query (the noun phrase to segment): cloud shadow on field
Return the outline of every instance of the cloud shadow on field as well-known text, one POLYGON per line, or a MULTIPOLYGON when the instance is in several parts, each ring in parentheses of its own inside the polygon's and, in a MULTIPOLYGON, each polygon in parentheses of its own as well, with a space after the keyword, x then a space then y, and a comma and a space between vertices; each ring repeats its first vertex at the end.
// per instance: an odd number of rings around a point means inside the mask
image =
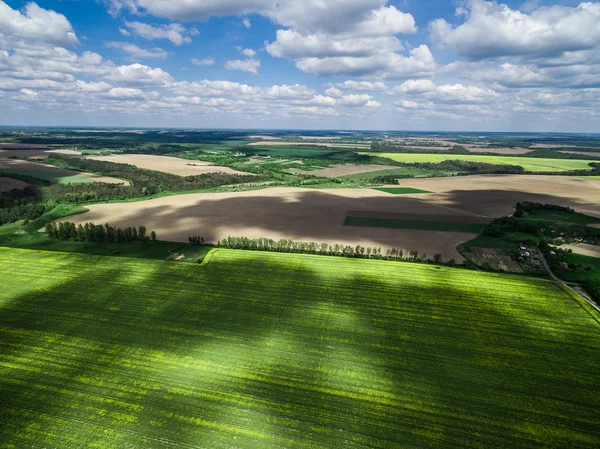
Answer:
MULTIPOLYGON (((518 320, 491 292, 475 302, 459 287, 464 271, 423 267, 421 279, 406 275, 382 281, 385 268, 415 270, 411 265, 298 256, 291 258, 253 253, 248 259, 216 259, 204 268, 162 263, 113 263, 114 259, 75 257, 75 261, 95 261, 84 269, 73 265, 73 277, 48 289, 23 295, 0 310, 0 333, 7 344, 0 352, 3 361, 15 360, 33 371, 4 368, 11 375, 0 378, 0 422, 8 423, 0 433, 0 441, 10 444, 17 436, 57 432, 44 443, 53 446, 75 437, 107 447, 139 446, 145 440, 147 447, 165 447, 164 438, 197 447, 216 447, 216 443, 248 447, 281 447, 280 438, 293 440, 297 447, 401 447, 459 447, 468 439, 473 447, 520 447, 562 446, 587 447, 576 435, 585 434, 600 441, 597 422, 590 421, 589 411, 599 409, 597 395, 589 395, 599 363, 593 355, 598 345, 567 326, 563 336, 537 326, 547 307, 524 303, 516 306, 526 319, 518 320), (546 434, 556 426, 571 430, 570 439, 546 434), (540 440, 521 423, 545 429, 544 442, 540 440), (246 429, 270 434, 263 441, 246 429), (332 261, 339 270, 322 271, 332 261), (5 328, 19 330, 5 339, 5 328), (16 419, 20 410, 27 410, 26 419, 16 419)), ((473 273, 483 283, 494 276, 473 273)))
POLYGON ((577 199, 566 200, 555 196, 523 193, 505 190, 467 191, 463 190, 417 197, 396 195, 375 196, 367 189, 362 197, 343 196, 344 190, 319 191, 283 189, 280 196, 266 191, 224 194, 183 195, 137 203, 115 204, 92 206, 92 212, 69 219, 78 223, 88 221, 124 226, 143 224, 157 232, 160 239, 186 242, 189 236, 202 236, 209 242, 216 242, 229 236, 257 238, 262 237, 277 240, 281 238, 318 243, 343 244, 388 248, 396 247, 407 251, 414 250, 431 255, 440 251, 445 258, 460 258, 455 246, 471 238, 468 234, 414 230, 406 230, 342 226, 349 211, 376 212, 382 216, 405 217, 416 220, 437 220, 446 215, 454 216, 448 221, 481 222, 482 215, 492 218, 510 214, 518 201, 528 201, 561 204, 589 208, 590 204, 577 199))

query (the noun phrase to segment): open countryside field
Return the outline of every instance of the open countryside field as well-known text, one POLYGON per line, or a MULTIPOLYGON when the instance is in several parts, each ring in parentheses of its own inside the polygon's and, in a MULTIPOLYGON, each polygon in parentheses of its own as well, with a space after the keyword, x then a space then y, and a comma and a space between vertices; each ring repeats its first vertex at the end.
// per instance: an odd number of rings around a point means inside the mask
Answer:
POLYGON ((429 202, 489 217, 498 217, 511 215, 517 202, 528 201, 569 206, 584 214, 600 217, 600 181, 579 177, 528 175, 479 175, 447 178, 413 179, 401 180, 401 186, 431 191, 436 193, 419 197, 429 202))
POLYGON ((243 174, 244 173, 225 167, 213 166, 207 162, 182 159, 173 157, 136 154, 120 154, 122 155, 104 156, 85 156, 86 159, 117 163, 130 164, 139 168, 164 172, 182 176, 192 176, 210 173, 243 174))
POLYGON ((460 160, 483 163, 502 165, 515 165, 523 167, 526 171, 535 172, 559 172, 577 170, 592 170, 588 163, 599 161, 587 160, 555 159, 534 158, 503 156, 495 156, 440 154, 414 154, 392 153, 359 153, 367 155, 387 158, 395 161, 407 163, 440 163, 447 160, 460 160))
POLYGON ((79 183, 100 182, 118 184, 129 184, 128 182, 120 179, 104 176, 64 169, 40 163, 20 160, 6 159, 0 159, 0 172, 9 173, 20 174, 46 180, 51 182, 64 183, 79 183))
POLYGON ((24 149, 2 150, 0 146, 0 159, 11 158, 28 158, 43 159, 52 155, 78 156, 82 154, 78 151, 65 149, 24 149))
POLYGON ((13 189, 22 189, 28 186, 29 184, 25 182, 18 180, 10 178, 0 176, 0 192, 4 192, 9 191, 13 189))
POLYGON ((396 195, 369 189, 331 189, 325 190, 290 188, 270 188, 245 192, 231 192, 181 195, 133 203, 112 203, 86 206, 91 212, 65 219, 78 224, 87 222, 106 223, 117 226, 138 226, 142 223, 157 232, 161 239, 186 242, 189 236, 202 236, 209 242, 216 242, 230 236, 241 236, 251 238, 267 237, 277 240, 282 238, 300 241, 370 247, 397 248, 407 251, 416 250, 430 254, 440 253, 447 259, 463 260, 455 246, 475 236, 462 233, 446 233, 417 230, 377 229, 347 227, 343 225, 348 211, 373 212, 399 215, 410 214, 411 219, 429 220, 433 217, 451 216, 469 219, 473 214, 431 203, 424 199, 427 195, 414 198, 409 195, 396 195))
POLYGON ((598 420, 600 396, 593 394, 599 379, 600 326, 595 315, 558 286, 547 281, 401 263, 308 256, 219 250, 206 266, 92 256, 0 249, 0 405, 0 440, 5 447, 96 447, 106 449, 139 448, 360 448, 412 447, 417 448, 597 448, 600 444, 598 420))
POLYGON ((311 175, 332 178, 345 176, 380 171, 397 169, 400 167, 389 165, 346 165, 332 168, 328 168, 311 172, 311 175))
POLYGON ((581 243, 580 244, 566 245, 561 245, 560 248, 563 249, 571 249, 574 253, 583 255, 591 257, 600 258, 600 246, 593 245, 581 243))

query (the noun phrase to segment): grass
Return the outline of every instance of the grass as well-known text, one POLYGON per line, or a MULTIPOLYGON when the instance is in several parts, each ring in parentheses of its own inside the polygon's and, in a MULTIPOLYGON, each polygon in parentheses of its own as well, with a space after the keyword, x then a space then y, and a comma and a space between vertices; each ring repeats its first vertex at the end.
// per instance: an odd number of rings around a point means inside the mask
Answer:
POLYGON ((218 250, 206 266, 0 248, 0 423, 2 447, 178 448, 272 448, 507 447, 516 448, 555 447, 588 448, 600 446, 600 396, 594 394, 600 375, 600 325, 595 314, 556 285, 546 281, 422 265, 297 255, 218 250))
POLYGON ((402 187, 397 188, 378 188, 374 189, 382 192, 391 194, 395 195, 414 194, 427 194, 434 193, 429 191, 414 188, 402 187))
POLYGON ((600 223, 600 219, 579 213, 571 213, 559 211, 543 210, 537 210, 528 213, 525 219, 532 220, 537 220, 548 221, 556 223, 569 223, 583 225, 587 225, 600 223))
POLYGON ((485 228, 486 224, 435 221, 415 220, 411 220, 388 218, 360 217, 345 217, 344 226, 367 227, 394 229, 405 229, 450 232, 460 232, 477 234, 485 228))
POLYGON ((558 172, 578 170, 593 170, 589 163, 598 161, 586 160, 554 159, 534 158, 507 156, 452 155, 438 154, 414 154, 392 153, 358 153, 361 154, 386 158, 399 162, 410 163, 439 163, 449 160, 459 160, 492 164, 501 165, 511 165, 522 166, 526 171, 533 172, 558 172))
POLYGON ((54 183, 66 184, 71 183, 75 184, 80 183, 89 183, 96 182, 95 180, 84 176, 72 175, 74 176, 65 176, 64 174, 42 170, 33 170, 17 169, 1 168, 0 173, 18 174, 48 181, 54 183))
POLYGON ((570 264, 588 266, 592 266, 592 272, 583 271, 569 272, 570 271, 560 272, 555 273, 561 278, 570 282, 584 282, 589 279, 595 279, 600 282, 600 258, 573 253, 566 256, 565 261, 570 264))
POLYGON ((538 239, 535 235, 526 233, 516 232, 509 233, 503 237, 479 236, 459 246, 460 250, 468 250, 471 248, 490 248, 512 250, 517 250, 519 244, 528 241, 538 241, 538 239))
POLYGON ((387 176, 398 176, 399 178, 418 177, 450 176, 458 172, 452 172, 436 170, 429 170, 416 167, 400 167, 396 169, 392 169, 382 170, 338 177, 345 182, 353 183, 362 185, 371 184, 371 180, 376 177, 387 176))

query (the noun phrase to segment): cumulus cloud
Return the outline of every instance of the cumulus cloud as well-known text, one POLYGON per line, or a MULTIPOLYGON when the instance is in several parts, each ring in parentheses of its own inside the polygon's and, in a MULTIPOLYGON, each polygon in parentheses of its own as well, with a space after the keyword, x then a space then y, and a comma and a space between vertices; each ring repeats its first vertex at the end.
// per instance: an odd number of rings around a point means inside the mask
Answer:
POLYGON ((192 42, 192 38, 185 34, 198 35, 199 33, 196 29, 188 30, 180 24, 174 24, 155 26, 140 22, 125 22, 125 25, 130 29, 133 34, 148 40, 167 39, 177 46, 183 45, 184 43, 188 44, 192 42))
POLYGON ((342 83, 337 83, 336 86, 341 88, 353 90, 364 91, 381 91, 387 89, 386 83, 380 82, 358 81, 352 80, 348 80, 342 83))
POLYGON ((434 20, 430 25, 430 32, 435 39, 452 49, 462 56, 475 60, 508 56, 553 57, 567 53, 600 47, 600 3, 585 2, 576 7, 559 6, 541 7, 533 10, 530 14, 516 10, 512 10, 509 6, 492 1, 478 0, 469 0, 464 10, 465 22, 455 28, 444 19, 434 20))
POLYGON ((137 63, 129 65, 125 65, 113 68, 109 74, 105 78, 106 80, 127 86, 164 86, 173 83, 173 78, 166 72, 159 68, 152 68, 148 66, 137 63))
POLYGON ((248 48, 244 49, 244 48, 240 46, 236 46, 235 49, 240 53, 247 57, 251 58, 255 56, 257 52, 252 49, 248 48))
POLYGON ((325 91, 325 94, 330 97, 337 98, 341 97, 343 94, 343 92, 341 90, 334 87, 331 87, 325 91))
POLYGON ((232 71, 243 71, 251 73, 257 75, 261 64, 259 60, 251 58, 252 59, 240 60, 231 60, 227 61, 225 65, 225 69, 232 71))
POLYGON ((212 58, 199 59, 197 58, 192 58, 191 61, 194 65, 201 66, 210 66, 215 64, 215 60, 212 58))
POLYGON ((115 48, 127 53, 130 58, 135 59, 148 59, 152 58, 165 59, 167 58, 167 52, 166 52, 160 48, 155 48, 150 50, 144 49, 132 44, 124 42, 107 42, 106 46, 110 48, 115 48))
POLYGON ((63 15, 51 10, 44 9, 40 7, 35 3, 28 3, 22 12, 13 9, 3 1, 0 1, 0 44, 5 47, 17 41, 23 41, 26 43, 36 43, 60 45, 75 45, 79 43, 78 39, 69 20, 63 15))

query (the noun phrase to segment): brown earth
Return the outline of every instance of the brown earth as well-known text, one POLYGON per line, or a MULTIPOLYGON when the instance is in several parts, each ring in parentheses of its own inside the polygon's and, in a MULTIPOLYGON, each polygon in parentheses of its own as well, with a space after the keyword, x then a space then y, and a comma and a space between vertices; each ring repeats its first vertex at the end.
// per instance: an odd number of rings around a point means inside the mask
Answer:
POLYGON ((354 148, 365 149, 370 148, 370 145, 364 144, 336 143, 313 142, 283 141, 274 141, 271 140, 267 141, 262 141, 249 143, 247 146, 294 146, 324 147, 347 148, 354 148))
POLYGON ((574 253, 592 257, 600 258, 600 246, 593 245, 581 243, 576 245, 561 245, 560 248, 563 249, 571 249, 574 253))
POLYGON ((78 151, 63 149, 18 149, 6 150, 0 149, 0 158, 9 158, 13 157, 18 158, 29 158, 42 159, 54 154, 55 155, 78 156, 82 155, 78 151))
POLYGON ((9 191, 13 189, 21 189, 30 185, 30 184, 27 183, 22 181, 10 178, 2 177, 0 177, 0 192, 5 192, 9 191))
POLYGON ((103 156, 84 156, 85 159, 134 165, 142 169, 153 170, 183 176, 191 176, 209 173, 242 174, 246 174, 226 167, 213 166, 208 162, 182 159, 173 157, 137 154, 119 154, 121 155, 103 156))
POLYGON ((51 173, 56 178, 76 176, 90 179, 92 181, 116 184, 122 184, 129 185, 128 182, 120 179, 76 171, 68 170, 41 163, 21 160, 7 159, 0 159, 0 171, 4 169, 28 171, 37 171, 51 173))
POLYGON ((560 151, 561 153, 570 154, 575 154, 588 156, 595 157, 600 157, 600 152, 594 152, 578 151, 574 151, 568 150, 570 151, 560 151))
POLYGON ((516 203, 522 201, 530 201, 542 203, 558 204, 571 207, 582 213, 600 217, 600 183, 590 179, 562 176, 524 175, 483 175, 477 176, 401 180, 401 187, 411 187, 434 192, 426 196, 425 201, 489 217, 499 217, 513 214, 516 203))
POLYGON ((473 215, 417 199, 389 195, 375 190, 363 189, 336 189, 322 190, 291 188, 272 188, 262 190, 239 193, 186 194, 133 203, 116 203, 87 206, 91 212, 67 218, 77 224, 87 222, 108 223, 118 226, 138 226, 142 224, 157 232, 160 239, 187 242, 189 236, 202 236, 209 242, 215 242, 230 236, 242 236, 252 238, 266 237, 276 239, 286 238, 298 241, 379 247, 383 250, 394 247, 405 251, 416 250, 430 254, 441 253, 445 259, 463 260, 456 250, 456 245, 473 238, 473 234, 342 226, 348 211, 375 211, 400 214, 408 211, 420 220, 427 220, 431 217, 449 217, 457 221, 459 217, 473 215))
POLYGON ((344 176, 377 171, 393 169, 397 169, 401 167, 396 166, 386 165, 347 165, 338 167, 325 169, 309 172, 311 175, 323 177, 327 177, 331 178, 344 176))
POLYGON ((40 144, 35 144, 15 143, 0 143, 0 150, 3 149, 48 149, 49 147, 48 145, 40 144))

